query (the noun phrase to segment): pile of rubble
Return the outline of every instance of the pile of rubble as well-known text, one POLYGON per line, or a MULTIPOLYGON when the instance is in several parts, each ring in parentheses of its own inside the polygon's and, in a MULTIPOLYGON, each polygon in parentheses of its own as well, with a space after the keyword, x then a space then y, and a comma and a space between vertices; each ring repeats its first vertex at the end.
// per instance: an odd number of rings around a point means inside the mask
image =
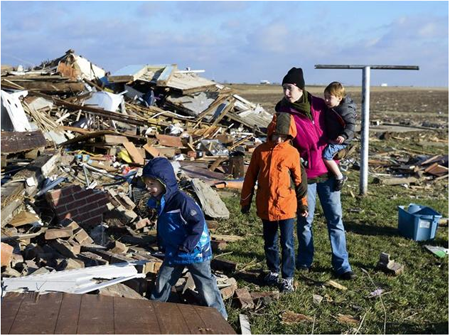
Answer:
MULTIPOLYGON (((244 154, 250 152, 263 140, 265 128, 273 117, 258 104, 254 104, 235 94, 231 89, 199 76, 196 70, 178 70, 176 64, 128 66, 112 74, 70 50, 63 56, 30 69, 2 67, 2 142, 1 258, 3 291, 61 291, 71 293, 98 292, 102 294, 139 298, 147 298, 162 259, 156 247, 156 216, 145 206, 148 196, 140 177, 143 165, 150 159, 161 155, 170 159, 179 179, 180 187, 197 199, 206 215, 211 232, 217 227, 217 219, 226 219, 230 214, 215 188, 241 188, 244 174, 244 154)), ((220 267, 231 263, 217 259, 213 263, 224 299, 232 297, 237 289, 236 280, 225 275, 220 267)), ((176 285, 183 297, 195 297, 195 291, 188 273, 176 285)), ((219 251, 231 240, 241 238, 213 235, 213 249, 219 251)))
MULTIPOLYGON (((273 117, 259 105, 252 103, 237 95, 229 88, 199 76, 200 70, 178 70, 176 65, 138 65, 128 66, 111 74, 70 50, 63 56, 31 69, 2 67, 2 124, 1 143, 2 159, 1 224, 2 229, 1 258, 3 291, 60 291, 70 293, 96 293, 134 298, 147 298, 163 258, 156 248, 156 215, 145 206, 148 196, 140 177, 144 164, 153 157, 164 156, 170 159, 179 179, 180 188, 189 193, 197 200, 205 214, 213 238, 212 245, 216 255, 224 250, 226 244, 244 238, 214 234, 218 224, 217 219, 228 219, 229 212, 216 190, 222 187, 241 189, 245 170, 244 160, 264 139, 266 127, 273 117)), ((242 265, 222 259, 220 255, 211 262, 224 299, 234 298, 239 308, 257 311, 280 294, 276 292, 249 292, 244 288, 238 288, 236 278, 262 286, 261 271, 246 271, 256 265, 242 265)), ((448 176, 448 157, 420 157, 415 162, 398 152, 386 152, 371 156, 370 165, 380 177, 384 169, 389 173, 414 175, 414 180, 382 181, 386 184, 416 183, 427 178, 441 179, 448 176)), ((175 286, 178 300, 196 304, 198 297, 192 279, 187 272, 175 286)), ((350 155, 342 161, 342 169, 357 168, 358 162, 350 155)))

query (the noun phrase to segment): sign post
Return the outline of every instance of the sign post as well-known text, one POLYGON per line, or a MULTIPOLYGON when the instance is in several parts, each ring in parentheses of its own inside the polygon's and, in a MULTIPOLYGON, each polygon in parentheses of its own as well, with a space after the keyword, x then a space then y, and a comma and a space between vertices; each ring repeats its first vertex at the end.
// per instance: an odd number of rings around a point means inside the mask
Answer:
POLYGON ((361 151, 360 162, 361 160, 360 169, 360 195, 364 196, 367 194, 368 176, 368 164, 369 142, 369 126, 370 122, 369 118, 370 112, 370 69, 387 70, 419 70, 419 66, 379 65, 315 65, 315 69, 362 69, 362 108, 361 131, 361 151))

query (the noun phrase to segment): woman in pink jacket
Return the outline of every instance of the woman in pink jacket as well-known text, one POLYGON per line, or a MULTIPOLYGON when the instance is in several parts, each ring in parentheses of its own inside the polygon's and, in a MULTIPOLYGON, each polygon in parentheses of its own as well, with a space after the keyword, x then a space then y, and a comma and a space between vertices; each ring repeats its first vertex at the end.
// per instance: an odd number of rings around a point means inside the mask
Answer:
POLYGON ((349 265, 345 231, 342 219, 342 209, 340 197, 340 191, 334 191, 335 178, 328 171, 322 159, 322 153, 328 143, 328 139, 325 133, 325 115, 327 108, 323 99, 313 96, 305 90, 305 83, 302 69, 293 67, 282 80, 284 98, 275 107, 276 112, 283 112, 291 114, 294 118, 297 129, 297 135, 293 141, 293 145, 299 152, 306 170, 308 185, 307 201, 308 205, 308 217, 297 216, 297 232, 299 243, 296 265, 297 269, 303 271, 309 271, 313 263, 314 249, 312 227, 316 202, 316 198, 318 194, 327 223, 332 253, 332 265, 336 276, 344 280, 353 280, 356 276, 349 265))

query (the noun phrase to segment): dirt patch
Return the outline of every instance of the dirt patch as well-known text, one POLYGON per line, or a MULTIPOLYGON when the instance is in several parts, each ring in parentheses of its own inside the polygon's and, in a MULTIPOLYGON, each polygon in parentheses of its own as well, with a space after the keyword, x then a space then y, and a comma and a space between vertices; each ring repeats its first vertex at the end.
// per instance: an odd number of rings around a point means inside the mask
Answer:
MULTIPOLYGON (((441 129, 448 129, 448 88, 379 87, 371 87, 370 108, 370 120, 379 120, 385 123, 419 126, 441 129)), ((273 112, 276 104, 283 96, 281 85, 228 84, 236 93, 253 102, 261 104, 268 112, 273 112)), ((361 87, 348 87, 347 92, 357 105, 359 119, 361 116, 361 97, 362 99, 361 87)), ((314 95, 322 97, 324 86, 310 86, 306 89, 314 95)))

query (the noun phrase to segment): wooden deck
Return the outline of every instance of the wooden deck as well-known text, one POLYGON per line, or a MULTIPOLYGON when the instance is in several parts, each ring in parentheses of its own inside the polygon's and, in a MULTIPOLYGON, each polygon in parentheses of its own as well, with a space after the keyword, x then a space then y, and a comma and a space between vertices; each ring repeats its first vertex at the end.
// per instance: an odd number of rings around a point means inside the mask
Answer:
POLYGON ((55 293, 40 295, 36 293, 7 293, 1 304, 1 334, 8 334, 237 334, 216 309, 212 308, 184 304, 164 303, 154 301, 85 294, 81 295, 62 293, 55 293))

